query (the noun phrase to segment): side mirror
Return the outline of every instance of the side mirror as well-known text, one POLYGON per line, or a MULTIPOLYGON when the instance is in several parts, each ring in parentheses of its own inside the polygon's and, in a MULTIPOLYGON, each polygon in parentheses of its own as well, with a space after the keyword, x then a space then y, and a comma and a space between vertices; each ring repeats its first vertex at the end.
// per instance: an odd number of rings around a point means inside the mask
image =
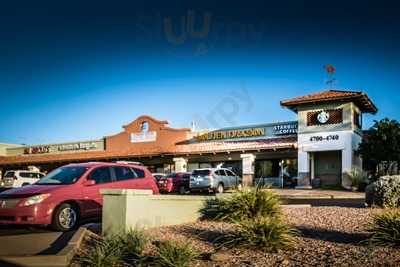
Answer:
POLYGON ((85 186, 92 186, 96 184, 96 181, 94 180, 87 180, 82 184, 85 186))

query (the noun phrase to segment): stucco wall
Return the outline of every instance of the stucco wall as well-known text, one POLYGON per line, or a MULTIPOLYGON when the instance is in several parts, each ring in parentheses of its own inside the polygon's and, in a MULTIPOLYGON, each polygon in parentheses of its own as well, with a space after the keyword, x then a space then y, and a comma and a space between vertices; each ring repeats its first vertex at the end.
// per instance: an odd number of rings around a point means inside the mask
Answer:
POLYGON ((156 153, 168 151, 173 149, 176 143, 184 141, 189 139, 191 134, 190 129, 182 128, 184 129, 176 129, 168 127, 166 121, 159 121, 149 116, 142 116, 129 124, 124 126, 124 131, 121 132, 115 135, 106 137, 106 151, 123 151, 132 150, 144 153, 156 153), (153 141, 131 143, 131 133, 138 134, 142 131, 141 127, 143 122, 147 122, 149 126, 148 131, 156 133, 156 139, 153 141))
POLYGON ((0 156, 7 156, 7 150, 13 148, 19 149, 20 146, 21 148, 21 145, 12 144, 8 144, 0 143, 0 156))
POLYGON ((320 104, 306 105, 299 107, 298 112, 298 133, 310 133, 328 131, 336 131, 349 130, 353 130, 353 110, 355 109, 355 105, 350 102, 348 103, 338 103, 320 104), (325 110, 327 109, 343 109, 343 123, 339 124, 320 125, 312 126, 307 126, 307 113, 312 112, 325 110))
POLYGON ((103 234, 110 235, 120 233, 135 228, 140 228, 145 229, 169 225, 175 225, 195 221, 201 216, 198 212, 205 200, 212 198, 211 196, 199 196, 153 195, 151 190, 132 190, 108 189, 102 191, 104 200, 103 203, 102 228, 103 234))
POLYGON ((361 158, 355 154, 361 140, 361 129, 355 125, 353 117, 355 112, 359 112, 359 108, 353 103, 334 103, 315 105, 306 105, 299 107, 298 114, 299 125, 298 126, 298 174, 299 186, 310 186, 310 177, 312 177, 312 166, 310 166, 310 153, 322 151, 341 151, 342 185, 347 188, 351 187, 351 182, 347 174, 353 168, 361 167, 361 158), (307 126, 307 113, 312 112, 325 110, 328 109, 343 109, 343 123, 338 124, 334 124, 307 126), (322 141, 311 140, 315 136, 324 138, 322 141), (326 136, 335 136, 337 139, 326 140, 326 136))

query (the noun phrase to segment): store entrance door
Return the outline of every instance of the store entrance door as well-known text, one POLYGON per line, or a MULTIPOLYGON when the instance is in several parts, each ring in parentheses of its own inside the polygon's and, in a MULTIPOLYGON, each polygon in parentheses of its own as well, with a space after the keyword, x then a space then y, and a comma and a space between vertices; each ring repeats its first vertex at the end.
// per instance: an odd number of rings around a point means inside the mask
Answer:
POLYGON ((320 180, 322 186, 325 185, 340 185, 341 183, 342 164, 341 163, 341 151, 327 151, 325 152, 318 152, 314 153, 314 168, 315 178, 320 180))

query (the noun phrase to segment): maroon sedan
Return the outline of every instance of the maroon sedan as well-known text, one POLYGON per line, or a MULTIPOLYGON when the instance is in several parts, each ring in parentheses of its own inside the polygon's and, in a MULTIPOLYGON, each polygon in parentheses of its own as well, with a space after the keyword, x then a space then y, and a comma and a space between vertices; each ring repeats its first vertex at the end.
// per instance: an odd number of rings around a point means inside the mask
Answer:
POLYGON ((51 225, 55 230, 62 231, 67 231, 77 226, 80 219, 100 217, 102 209, 102 196, 100 192, 101 189, 148 189, 152 190, 154 194, 158 194, 158 189, 153 177, 145 167, 131 164, 115 163, 108 163, 92 162, 94 163, 71 164, 54 170, 35 184, 6 191, 0 194, 0 224, 9 224, 51 225))
POLYGON ((165 193, 177 192, 181 194, 185 194, 189 189, 189 185, 190 177, 191 173, 187 172, 180 172, 176 173, 172 173, 168 175, 161 178, 158 183, 159 188, 160 192, 165 193))

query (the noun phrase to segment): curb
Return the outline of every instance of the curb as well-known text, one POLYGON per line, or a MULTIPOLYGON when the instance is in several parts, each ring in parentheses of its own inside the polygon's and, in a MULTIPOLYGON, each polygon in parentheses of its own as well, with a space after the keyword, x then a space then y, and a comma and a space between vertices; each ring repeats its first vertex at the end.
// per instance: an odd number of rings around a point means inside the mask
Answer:
POLYGON ((362 200, 366 199, 364 197, 356 196, 343 196, 325 195, 278 195, 279 198, 284 199, 336 199, 340 200, 347 199, 357 199, 362 200))
POLYGON ((80 227, 74 234, 71 239, 68 243, 60 252, 55 255, 44 255, 22 256, 9 256, 0 257, 0 260, 5 263, 9 263, 10 265, 32 267, 63 267, 69 265, 77 250, 80 246, 86 234, 90 233, 86 228, 80 227))
POLYGON ((311 208, 311 204, 282 204, 284 205, 280 205, 284 208, 311 208))

